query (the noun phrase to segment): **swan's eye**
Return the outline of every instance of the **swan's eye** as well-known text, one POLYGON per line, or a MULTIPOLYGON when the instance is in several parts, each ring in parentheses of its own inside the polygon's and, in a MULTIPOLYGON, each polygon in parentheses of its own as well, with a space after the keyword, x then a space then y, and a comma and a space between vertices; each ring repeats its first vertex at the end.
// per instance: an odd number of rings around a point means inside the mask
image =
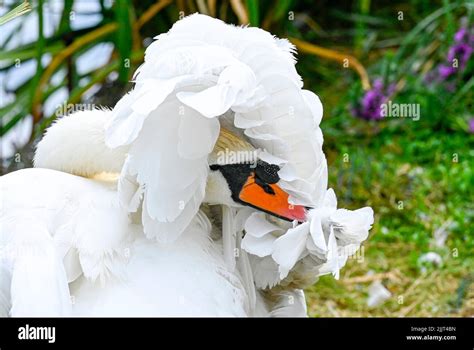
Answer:
POLYGON ((275 195, 275 191, 273 189, 269 184, 264 182, 257 176, 255 176, 255 183, 261 187, 267 194, 275 195))
POLYGON ((280 179, 278 173, 279 169, 280 170, 279 166, 273 164, 269 164, 265 162, 259 160, 255 169, 256 177, 261 179, 264 183, 271 184, 277 183, 280 179))

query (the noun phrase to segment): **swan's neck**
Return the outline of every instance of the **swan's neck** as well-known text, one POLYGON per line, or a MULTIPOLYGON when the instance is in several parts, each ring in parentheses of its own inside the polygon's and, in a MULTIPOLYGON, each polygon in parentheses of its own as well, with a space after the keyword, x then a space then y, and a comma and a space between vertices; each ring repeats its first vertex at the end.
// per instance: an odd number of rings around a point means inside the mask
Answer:
POLYGON ((226 205, 232 207, 238 206, 232 199, 232 195, 227 182, 224 177, 220 171, 210 171, 207 182, 206 189, 205 197, 203 202, 213 205, 219 204, 220 205, 226 205))

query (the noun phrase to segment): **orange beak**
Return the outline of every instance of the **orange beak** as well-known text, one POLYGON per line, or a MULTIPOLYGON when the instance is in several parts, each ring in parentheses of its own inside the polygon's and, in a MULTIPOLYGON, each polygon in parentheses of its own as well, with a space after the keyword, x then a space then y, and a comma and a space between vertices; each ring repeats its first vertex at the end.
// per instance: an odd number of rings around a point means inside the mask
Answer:
POLYGON ((289 195, 276 184, 267 184, 271 189, 270 191, 266 191, 258 184, 256 182, 254 172, 248 178, 239 195, 239 199, 249 205, 255 208, 286 220, 292 221, 296 220, 299 222, 304 222, 306 217, 306 210, 304 206, 296 205, 291 205, 288 201, 289 195), (268 192, 274 192, 272 193, 266 193, 268 192))

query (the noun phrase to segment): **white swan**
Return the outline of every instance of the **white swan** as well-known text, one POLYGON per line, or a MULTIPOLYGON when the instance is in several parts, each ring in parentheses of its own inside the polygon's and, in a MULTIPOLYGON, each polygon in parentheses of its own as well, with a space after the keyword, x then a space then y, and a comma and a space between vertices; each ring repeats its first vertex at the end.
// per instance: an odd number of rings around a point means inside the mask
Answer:
MULTIPOLYGON (((11 281, 3 281, 2 290, 6 291, 11 283, 11 314, 15 316, 74 315, 103 315, 107 316, 132 315, 146 316, 163 315, 224 316, 263 315, 268 312, 267 303, 260 298, 257 305, 250 307, 250 300, 239 272, 248 268, 245 256, 238 258, 236 263, 243 266, 235 270, 225 264, 220 240, 211 240, 212 226, 204 212, 198 213, 180 237, 171 244, 164 244, 146 238, 140 223, 134 224, 119 203, 114 181, 88 179, 54 170, 37 168, 21 170, 2 177, 2 203, 9 207, 2 207, 2 246, 12 268, 4 270, 11 276, 11 281)), ((106 122, 107 112, 96 111, 79 113, 61 120, 49 130, 47 135, 39 145, 37 162, 48 167, 68 164, 70 171, 91 174, 92 163, 84 160, 77 163, 88 164, 89 168, 79 168, 64 159, 57 163, 63 154, 46 158, 43 164, 42 151, 51 155, 55 148, 49 147, 67 140, 70 146, 77 142, 82 143, 82 153, 91 160, 110 159, 111 154, 104 152, 99 156, 97 144, 85 142, 97 138, 97 131, 101 130, 99 121, 106 122), (81 127, 87 140, 81 137, 72 139, 68 129, 73 125, 74 132, 81 127)), ((205 202, 239 207, 232 198, 233 194, 226 177, 237 186, 239 171, 233 176, 234 166, 250 172, 252 163, 244 164, 213 164, 220 169, 211 170, 207 184, 205 202)), ((252 146, 222 129, 220 138, 216 145, 216 152, 223 147, 231 151, 242 151, 252 146)), ((290 210, 286 205, 280 215, 298 213, 298 206, 290 210)), ((300 292, 289 290, 285 294, 294 295, 304 301, 300 292)), ((258 173, 266 169, 260 161, 255 169, 258 173)), ((305 311, 298 302, 298 314, 305 311)), ((273 196, 262 189, 260 195, 273 196)), ((124 158, 115 153, 118 162, 124 158)), ((246 191, 253 186, 247 184, 246 191)), ((210 158, 217 158, 214 152, 210 158)), ((243 181, 239 187, 243 191, 243 181)), ((269 185, 277 189, 275 184, 269 185)))
POLYGON ((120 100, 113 111, 80 112, 60 120, 50 128, 38 147, 34 165, 43 169, 26 169, 1 177, 0 245, 1 251, 0 314, 17 316, 34 315, 116 315, 155 316, 161 315, 228 316, 260 315, 293 316, 306 314, 304 295, 300 288, 314 282, 319 275, 331 272, 336 275, 352 251, 366 238, 374 216, 369 207, 352 212, 336 208, 335 192, 327 191, 327 167, 322 148, 322 134, 318 126, 322 116, 322 106, 315 94, 301 89, 302 83, 296 72, 290 44, 259 29, 233 27, 206 16, 193 15, 178 22, 147 49, 145 62, 135 76, 135 88, 120 100), (120 173, 117 179, 95 176, 101 172, 120 173))

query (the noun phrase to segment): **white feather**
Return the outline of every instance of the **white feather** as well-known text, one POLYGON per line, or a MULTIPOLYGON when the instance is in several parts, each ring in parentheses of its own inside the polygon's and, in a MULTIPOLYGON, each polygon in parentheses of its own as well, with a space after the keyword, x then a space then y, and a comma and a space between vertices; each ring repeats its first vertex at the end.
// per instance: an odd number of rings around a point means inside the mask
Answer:
POLYGON ((234 271, 236 263, 236 241, 237 239, 236 234, 236 230, 234 222, 234 214, 233 209, 225 205, 222 205, 222 235, 223 249, 224 259, 226 262, 228 268, 232 271, 234 271))
POLYGON ((275 306, 271 309, 270 315, 274 317, 307 317, 307 310, 305 296, 303 290, 297 289, 293 290, 283 291, 278 294, 279 298, 275 306))
POLYGON ((35 167, 52 169, 87 177, 103 172, 120 172, 124 163, 128 147, 124 146, 112 149, 106 146, 104 133, 105 125, 111 117, 112 112, 107 110, 93 110, 91 111, 79 111, 71 115, 60 118, 48 129, 42 140, 38 143, 34 161, 35 167))
MULTIPOLYGON (((211 151, 218 136, 219 125, 217 120, 204 118, 191 109, 180 105, 176 98, 170 98, 147 118, 139 136, 131 146, 127 161, 127 170, 129 175, 136 175, 136 182, 143 191, 143 201, 142 220, 147 237, 155 237, 163 242, 171 242, 181 234, 196 214, 204 197, 208 171, 207 155, 211 151), (205 139, 201 139, 200 147, 193 147, 197 141, 193 138, 184 139, 191 133, 187 130, 201 130, 206 128, 205 139)), ((128 190, 126 196, 136 204, 135 195, 131 196, 128 190)), ((120 192, 121 198, 124 194, 120 192)))

